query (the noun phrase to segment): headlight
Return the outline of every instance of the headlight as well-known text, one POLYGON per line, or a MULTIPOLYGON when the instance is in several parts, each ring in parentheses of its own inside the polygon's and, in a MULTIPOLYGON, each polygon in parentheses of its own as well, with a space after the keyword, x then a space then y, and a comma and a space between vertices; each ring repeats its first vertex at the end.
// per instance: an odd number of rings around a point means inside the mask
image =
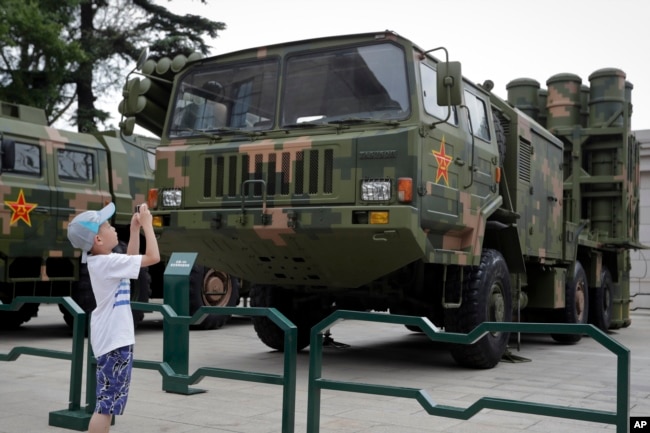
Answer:
POLYGON ((170 189, 166 190, 162 190, 162 205, 165 207, 180 207, 182 202, 182 191, 179 189, 170 189))
POLYGON ((390 200, 391 196, 391 180, 362 180, 362 194, 361 199, 364 201, 386 201, 390 200))

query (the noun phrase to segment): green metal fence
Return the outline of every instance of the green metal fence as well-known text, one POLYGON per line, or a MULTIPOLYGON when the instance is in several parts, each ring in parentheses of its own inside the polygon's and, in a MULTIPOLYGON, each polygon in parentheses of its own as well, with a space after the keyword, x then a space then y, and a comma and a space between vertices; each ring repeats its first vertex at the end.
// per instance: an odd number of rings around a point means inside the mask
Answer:
POLYGON ((83 366, 84 342, 86 327, 86 313, 69 297, 42 297, 20 296, 15 298, 11 304, 0 304, 0 311, 17 311, 25 304, 29 303, 50 304, 62 304, 73 317, 72 334, 72 347, 70 352, 22 346, 15 347, 5 354, 0 353, 0 361, 14 361, 21 355, 28 355, 67 360, 71 361, 70 372, 69 399, 68 408, 49 413, 49 425, 86 431, 90 416, 81 406, 81 401, 83 366))
MULTIPOLYGON (((431 415, 468 420, 483 409, 493 409, 615 425, 617 433, 627 433, 629 414, 630 358, 629 350, 592 325, 485 322, 468 334, 440 332, 427 318, 338 310, 311 329, 308 389, 307 433, 320 433, 320 399, 322 389, 415 399, 431 415), (487 397, 481 398, 467 408, 439 405, 423 390, 419 389, 329 380, 321 377, 324 333, 341 320, 351 320, 390 323, 418 327, 433 341, 461 344, 472 344, 489 332, 515 332, 553 334, 586 334, 617 356, 616 411, 612 412, 487 397)), ((282 375, 207 367, 201 367, 191 374, 187 373, 189 351, 181 339, 180 347, 169 327, 163 327, 163 361, 135 360, 134 367, 159 371, 163 378, 163 389, 172 392, 191 394, 195 392, 188 387, 197 383, 205 377, 212 377, 278 385, 283 385, 282 433, 293 433, 295 424, 297 329, 288 319, 274 308, 202 307, 192 316, 180 316, 170 305, 133 302, 132 307, 138 310, 162 313, 165 324, 181 327, 187 337, 190 324, 199 322, 206 314, 231 314, 267 317, 283 330, 285 335, 284 370, 282 375)), ((6 354, 0 354, 0 361, 15 361, 21 354, 71 360, 69 408, 49 413, 49 425, 81 431, 86 430, 94 406, 95 376, 88 373, 86 385, 86 408, 80 407, 86 315, 70 297, 18 297, 10 304, 0 304, 0 311, 16 311, 25 303, 62 304, 74 316, 72 350, 68 352, 28 347, 15 347, 6 354)), ((87 360, 88 371, 93 371, 95 362, 89 345, 87 360)))
POLYGON ((492 409, 548 416, 615 425, 617 433, 627 433, 629 414, 630 355, 628 349, 592 325, 569 324, 516 323, 484 322, 468 334, 440 332, 427 318, 340 310, 330 315, 312 328, 310 339, 310 357, 308 391, 308 408, 307 433, 320 433, 320 413, 321 391, 325 389, 339 391, 415 399, 431 415, 468 420, 483 409, 492 409), (586 334, 617 356, 617 368, 616 412, 611 412, 512 400, 499 398, 485 397, 481 398, 467 408, 439 405, 424 390, 418 389, 362 383, 355 383, 329 380, 322 377, 323 342, 325 332, 341 320, 352 320, 398 324, 418 327, 433 341, 462 344, 472 344, 489 332, 513 332, 555 334, 586 334))
MULTIPOLYGON (((284 332, 284 342, 285 346, 283 375, 207 367, 201 367, 191 374, 184 374, 182 370, 186 369, 189 353, 186 347, 178 345, 179 341, 173 338, 173 334, 169 333, 167 328, 163 327, 163 361, 134 360, 134 368, 156 370, 163 376, 163 389, 169 392, 192 394, 202 391, 191 389, 187 386, 197 383, 205 377, 210 377, 239 380, 283 386, 282 417, 282 433, 293 433, 295 426, 296 367, 297 357, 297 327, 275 308, 201 307, 191 316, 179 316, 169 305, 134 302, 131 304, 133 309, 152 312, 157 311, 162 313, 164 322, 184 327, 189 334, 189 325, 199 322, 207 314, 231 315, 236 314, 242 316, 260 316, 267 317, 284 332), (177 356, 173 359, 165 359, 166 355, 173 353, 177 356)), ((95 380, 87 384, 87 395, 94 396, 95 380)))

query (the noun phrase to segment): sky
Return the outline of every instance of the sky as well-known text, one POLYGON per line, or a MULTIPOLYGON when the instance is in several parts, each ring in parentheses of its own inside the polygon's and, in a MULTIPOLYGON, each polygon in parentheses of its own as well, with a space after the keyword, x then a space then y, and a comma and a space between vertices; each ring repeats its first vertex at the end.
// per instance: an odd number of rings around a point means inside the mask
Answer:
MULTIPOLYGON (((533 78, 546 88, 546 80, 555 74, 568 72, 581 76, 583 84, 589 84, 588 75, 602 68, 617 68, 626 72, 626 79, 633 84, 632 99, 633 107, 632 130, 650 129, 650 2, 646 0, 351 0, 325 0, 317 2, 306 0, 208 0, 205 6, 197 0, 158 0, 159 4, 178 14, 190 13, 226 23, 227 28, 211 41, 211 56, 247 48, 316 37, 391 30, 411 40, 424 49, 446 46, 451 60, 461 62, 463 75, 473 82, 481 83, 487 79, 494 81, 494 92, 506 100, 506 84, 516 78, 533 78)), ((121 96, 116 94, 115 101, 107 101, 116 107, 121 96)))

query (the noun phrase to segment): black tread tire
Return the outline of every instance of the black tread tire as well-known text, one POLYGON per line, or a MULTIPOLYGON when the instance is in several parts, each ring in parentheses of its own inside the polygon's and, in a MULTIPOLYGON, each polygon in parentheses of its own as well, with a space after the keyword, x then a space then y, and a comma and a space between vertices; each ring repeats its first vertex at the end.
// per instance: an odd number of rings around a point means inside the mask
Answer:
MULTIPOLYGON (((574 274, 572 279, 567 281, 565 285, 565 308, 562 310, 561 323, 567 323, 586 324, 588 321, 589 291, 586 274, 583 267, 579 261, 576 261, 574 268, 574 274), (582 311, 578 310, 582 307, 582 311)), ((557 342, 565 344, 574 344, 578 342, 582 339, 582 334, 552 334, 551 337, 557 342)))
MULTIPOLYGON (((151 295, 151 276, 147 267, 142 267, 137 280, 131 280, 131 301, 136 302, 148 303, 151 295)), ((132 309, 132 314, 135 328, 144 320, 145 311, 132 309)))
MULTIPOLYGON (((445 323, 446 331, 451 332, 468 333, 481 323, 491 321, 511 322, 512 318, 512 300, 509 270, 504 258, 498 251, 490 249, 484 249, 479 266, 469 268, 463 282, 462 299, 461 307, 454 309, 447 309, 445 313, 445 323), (496 302, 498 312, 489 307, 496 302)), ((464 367, 480 369, 487 369, 492 368, 498 364, 506 350, 509 338, 509 333, 488 333, 477 342, 470 345, 460 344, 451 344, 450 349, 451 355, 458 364, 464 367)))
MULTIPOLYGON (((88 327, 88 320, 89 314, 96 308, 96 304, 86 263, 80 263, 79 274, 79 279, 72 284, 71 297, 83 311, 87 313, 86 322, 86 332, 88 327)), ((64 320, 70 329, 72 329, 74 321, 72 314, 60 304, 59 308, 63 315, 64 320)))
POLYGON ((40 304, 38 303, 25 303, 16 311, 6 311, 0 312, 0 329, 5 330, 14 330, 19 328, 22 324, 31 320, 31 318, 37 316, 40 304))
MULTIPOLYGON (((192 315, 200 308, 204 306, 236 306, 239 302, 239 283, 238 279, 227 274, 199 265, 194 265, 190 275, 190 287, 189 314, 192 315), (206 278, 210 279, 214 277, 220 278, 226 293, 217 299, 207 299, 204 292, 206 284, 206 278)), ((201 330, 211 330, 223 327, 230 320, 231 315, 208 314, 201 322, 190 325, 190 329, 201 330)))
POLYGON ((593 324, 604 332, 606 332, 610 329, 612 321, 612 311, 613 281, 610 271, 604 266, 601 272, 601 283, 599 287, 590 287, 589 296, 589 323, 593 324))
MULTIPOLYGON (((253 285, 250 290, 250 307, 275 308, 283 314, 296 325, 298 334, 297 339, 297 350, 300 351, 309 345, 311 325, 318 323, 299 319, 299 312, 295 311, 293 304, 293 293, 289 291, 276 286, 262 285, 253 285)), ((284 350, 284 332, 267 317, 252 317, 252 322, 259 339, 266 345, 271 348, 283 352, 284 350)), ((314 313, 313 317, 319 316, 314 313)))

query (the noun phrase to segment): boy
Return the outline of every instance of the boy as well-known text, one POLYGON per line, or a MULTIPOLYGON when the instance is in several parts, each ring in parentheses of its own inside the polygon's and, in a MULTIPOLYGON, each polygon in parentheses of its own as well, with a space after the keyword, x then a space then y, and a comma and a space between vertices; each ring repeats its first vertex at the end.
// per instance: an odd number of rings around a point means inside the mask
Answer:
POLYGON ((74 247, 82 249, 82 263, 87 263, 91 283, 97 306, 91 315, 90 330, 91 345, 97 361, 96 379, 97 377, 96 406, 88 428, 89 433, 105 433, 109 431, 113 415, 121 415, 124 410, 128 395, 133 360, 134 328, 130 304, 130 279, 137 279, 140 268, 156 264, 160 259, 158 247, 152 224, 152 216, 145 203, 141 205, 131 220, 129 241, 126 254, 112 253, 113 248, 118 245, 117 233, 108 221, 114 215, 115 207, 112 202, 99 211, 86 211, 76 216, 68 226, 68 239, 74 247), (146 241, 146 250, 144 255, 139 255, 141 227, 146 241))

